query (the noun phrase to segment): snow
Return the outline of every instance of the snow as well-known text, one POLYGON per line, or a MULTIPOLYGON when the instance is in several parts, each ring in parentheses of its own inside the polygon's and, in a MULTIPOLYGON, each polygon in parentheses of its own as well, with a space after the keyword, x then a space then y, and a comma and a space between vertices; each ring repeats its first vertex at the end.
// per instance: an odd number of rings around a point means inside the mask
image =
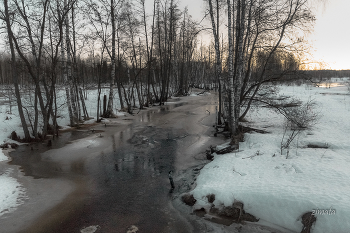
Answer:
MULTIPOLYGON (((245 210, 259 218, 267 224, 274 224, 292 231, 300 232, 302 225, 300 219, 303 213, 317 209, 322 210, 327 209, 335 210, 335 214, 318 214, 314 232, 348 232, 350 228, 350 220, 346 217, 350 216, 350 186, 348 182, 350 178, 350 159, 349 152, 350 122, 348 118, 350 111, 350 96, 346 87, 341 85, 315 87, 304 85, 300 86, 283 86, 280 92, 286 95, 294 95, 304 101, 314 98, 318 105, 311 111, 318 111, 322 117, 312 129, 304 131, 296 138, 294 143, 289 150, 288 159, 286 159, 286 150, 280 155, 280 145, 283 132, 284 118, 270 109, 264 108, 253 109, 247 117, 248 121, 247 126, 261 129, 271 132, 267 134, 250 133, 245 135, 245 141, 240 144, 240 151, 223 155, 216 155, 214 161, 206 165, 201 171, 197 179, 197 186, 192 192, 197 201, 195 208, 211 208, 206 199, 207 194, 215 194, 216 198, 214 204, 218 206, 222 205, 229 206, 236 201, 243 201, 245 210), (308 144, 324 146, 329 148, 307 148, 308 144)), ((11 177, 11 169, 0 174, 0 216, 13 210, 25 200, 25 189, 15 178, 11 177)), ((3 103, 0 107, 0 144, 13 141, 8 138, 12 131, 16 131, 19 136, 23 136, 21 126, 16 107, 9 108, 8 104, 4 103, 5 99, 0 99, 3 103)), ((97 104, 97 90, 88 90, 86 105, 90 117, 95 117, 97 104)), ((58 122, 60 126, 68 127, 69 121, 66 106, 62 105, 58 112, 60 116, 58 122)), ((78 146, 96 146, 97 140, 91 139, 78 146)), ((115 111, 118 116, 125 113, 119 112, 119 101, 115 99, 115 111)), ((0 163, 6 163, 7 157, 0 151, 0 163)), ((97 226, 91 226, 81 230, 95 232, 97 226)), ((63 101, 65 92, 57 90, 63 101)), ((104 88, 101 97, 108 92, 108 88, 104 88)), ((90 119, 87 124, 93 123, 96 119, 90 119)), ((341 80, 332 80, 333 83, 341 80)))
POLYGON ((317 106, 309 111, 319 111, 321 117, 315 126, 310 130, 306 130, 295 139, 289 150, 288 159, 286 159, 287 151, 280 152, 280 145, 282 137, 284 119, 272 110, 265 108, 259 108, 251 112, 248 118, 248 126, 265 130, 270 132, 269 134, 249 133, 245 134, 244 142, 240 143, 240 151, 223 155, 216 155, 214 160, 205 166, 198 177, 195 189, 191 192, 197 200, 195 208, 211 208, 206 198, 207 194, 215 194, 214 206, 230 206, 236 201, 243 201, 245 211, 268 223, 272 223, 295 232, 300 232, 302 228, 301 217, 304 213, 314 210, 320 210, 316 214, 317 220, 312 232, 321 233, 338 232, 336 233, 349 232, 350 226, 350 183, 350 147, 349 143, 350 131, 350 123, 348 119, 350 112, 350 96, 345 86, 338 86, 328 89, 321 87, 302 86, 285 86, 281 87, 281 93, 295 95, 305 102, 311 98, 317 102, 317 106), (328 148, 308 148, 307 145, 312 143, 321 146, 328 146, 328 148))
MULTIPOLYGON (((0 216, 12 212, 26 200, 26 190, 18 180, 11 176, 11 169, 4 171, 0 171, 0 216)), ((22 139, 24 135, 18 113, 17 106, 13 106, 14 102, 13 101, 11 109, 7 98, 0 96, 0 144, 7 143, 19 143, 10 139, 9 136, 14 130, 22 139)), ((66 105, 64 104, 65 98, 65 90, 57 88, 56 92, 58 93, 58 115, 58 124, 64 129, 69 129, 69 119, 66 105)), ((97 104, 97 89, 92 90, 88 90, 86 104, 86 106, 91 117, 93 117, 96 112, 97 104)), ((77 144, 78 147, 94 147, 98 145, 98 141, 94 140, 87 140, 81 144, 77 144)), ((117 110, 120 108, 118 99, 115 99, 115 111, 117 116, 121 116, 125 114, 117 110)), ((0 149, 0 168, 2 163, 6 163, 8 159, 0 149)), ((101 97, 102 98, 104 94, 108 94, 109 88, 102 88, 101 97)), ((83 123, 90 124, 96 122, 96 117, 83 123)), ((24 103, 29 100, 23 99, 24 103)))
POLYGON ((92 226, 86 227, 80 230, 81 233, 92 233, 96 232, 99 228, 99 225, 94 225, 92 226))
POLYGON ((7 161, 8 159, 8 157, 4 155, 5 154, 1 151, 3 150, 0 150, 0 162, 3 161, 7 161))
POLYGON ((11 112, 8 104, 1 104, 0 107, 0 145, 4 142, 10 142, 10 141, 9 137, 12 131, 20 132, 22 130, 20 126, 20 119, 17 115, 17 108, 13 107, 12 106, 11 112))
MULTIPOLYGON (((14 106, 15 102, 12 102, 12 107, 9 106, 8 98, 0 97, 0 144, 8 142, 11 143, 11 142, 18 143, 8 138, 13 130, 22 138, 24 137, 20 119, 18 113, 17 106, 14 106)), ((67 108, 65 102, 65 89, 57 87, 57 93, 58 111, 57 115, 58 115, 57 121, 59 126, 63 129, 69 129, 69 116, 67 112, 67 108)), ((89 117, 94 118, 84 122, 84 124, 90 124, 96 122, 97 96, 97 89, 87 90, 87 98, 85 102, 89 117)), ((114 109, 116 116, 123 116, 126 114, 120 111, 120 105, 119 100, 116 95, 116 97, 114 100, 114 109)), ((109 91, 109 88, 101 88, 101 101, 104 94, 108 95, 109 91)), ((28 104, 26 99, 23 97, 24 104, 28 104)))
POLYGON ((11 177, 10 178, 11 170, 12 169, 8 169, 7 171, 0 175, 0 188, 1 186, 0 193, 0 216, 13 211, 18 206, 23 203, 25 198, 26 198, 25 191, 25 190, 22 186, 15 178, 11 177))
MULTIPOLYGON (((14 211, 18 206, 24 202, 26 190, 15 177, 11 177, 11 170, 7 170, 6 172, 0 170, 0 215, 14 211)), ((0 96, 0 144, 7 143, 19 143, 10 139, 9 136, 14 130, 21 138, 25 137, 23 131, 17 108, 14 101, 14 97, 12 97, 12 107, 10 107, 8 97, 0 96)), ((58 87, 56 89, 58 106, 57 119, 58 125, 63 129, 69 129, 69 117, 66 104, 65 103, 65 89, 58 87)), ((89 115, 92 119, 85 121, 84 124, 91 124, 96 122, 97 96, 98 89, 87 90, 87 98, 85 101, 86 107, 89 115)), ((78 148, 95 147, 99 145, 99 141, 97 137, 92 139, 85 140, 75 144, 73 146, 78 148)), ((114 101, 114 109, 116 116, 124 116, 126 113, 120 111, 120 104, 117 95, 114 101)), ((2 163, 6 163, 8 159, 0 149, 0 168, 2 163)), ((91 226, 81 231, 85 232, 96 232, 98 226, 91 226)), ((101 88, 101 101, 104 94, 108 95, 109 91, 109 87, 101 88)), ((30 104, 28 98, 23 98, 22 100, 24 104, 30 104)), ((107 123, 111 122, 107 119, 103 119, 102 122, 107 123)), ((11 96, 8 92, 6 96, 11 96)))
MULTIPOLYGON (((24 187, 19 183, 17 179, 10 177, 12 169, 8 169, 4 172, 0 171, 0 216, 13 211, 15 210, 17 206, 21 205, 26 197, 25 191, 26 191, 24 187)), ((0 163, 4 163, 4 162, 8 161, 8 157, 4 155, 3 151, 1 149, 0 152, 0 163)))

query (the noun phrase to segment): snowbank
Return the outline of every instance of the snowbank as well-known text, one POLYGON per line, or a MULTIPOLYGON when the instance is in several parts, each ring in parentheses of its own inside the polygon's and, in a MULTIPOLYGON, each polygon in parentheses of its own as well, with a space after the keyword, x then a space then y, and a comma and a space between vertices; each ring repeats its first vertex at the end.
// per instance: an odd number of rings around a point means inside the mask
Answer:
POLYGON ((317 219, 312 232, 323 233, 335 232, 340 233, 350 231, 350 184, 350 147, 349 143, 350 133, 350 123, 349 119, 350 109, 350 98, 346 87, 340 86, 329 89, 305 86, 284 86, 280 92, 287 94, 292 94, 304 100, 312 98, 318 103, 317 108, 311 111, 319 111, 322 116, 317 125, 311 130, 307 130, 298 136, 289 150, 288 159, 286 159, 286 150, 280 155, 280 145, 282 137, 284 119, 271 110, 264 108, 251 112, 249 119, 249 126, 266 130, 272 133, 268 134, 249 133, 245 135, 245 141, 240 144, 240 152, 216 156, 213 162, 206 165, 201 171, 197 181, 197 187, 191 192, 197 200, 195 208, 209 207, 206 196, 210 194, 215 194, 215 206, 223 205, 228 206, 232 205, 234 201, 240 201, 244 203, 244 209, 259 218, 293 231, 300 232, 302 228, 301 217, 303 213, 315 210, 317 219), (309 143, 329 148, 308 148, 309 143))
POLYGON ((9 137, 12 131, 16 131, 20 136, 24 135, 21 128, 20 119, 18 116, 18 112, 17 107, 12 107, 11 110, 7 104, 2 104, 0 107, 0 144, 10 141, 9 137))
POLYGON ((0 216, 13 211, 17 208, 16 207, 23 203, 23 202, 26 197, 25 190, 19 182, 14 178, 10 177, 11 170, 7 170, 6 172, 0 175, 0 188, 1 186, 0 193, 0 216))
POLYGON ((7 161, 8 159, 8 157, 4 155, 5 154, 1 151, 3 150, 0 150, 0 162, 3 161, 7 161))

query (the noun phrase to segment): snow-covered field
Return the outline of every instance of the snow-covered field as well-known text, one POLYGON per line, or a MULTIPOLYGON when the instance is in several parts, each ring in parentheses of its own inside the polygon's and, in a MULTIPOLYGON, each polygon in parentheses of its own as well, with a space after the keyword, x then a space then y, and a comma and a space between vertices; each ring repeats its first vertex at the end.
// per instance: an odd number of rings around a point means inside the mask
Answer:
POLYGON ((294 232, 300 232, 302 228, 301 217, 304 213, 315 211, 317 220, 312 232, 319 233, 346 233, 350 232, 350 139, 350 94, 346 86, 338 86, 329 88, 302 86, 283 86, 280 91, 286 95, 294 95, 304 101, 314 99, 317 104, 314 108, 308 110, 320 112, 320 118, 315 126, 310 129, 304 131, 296 137, 289 149, 288 158, 286 149, 281 153, 280 147, 283 134, 284 117, 269 108, 259 108, 250 113, 246 125, 271 132, 269 134, 249 133, 245 134, 244 141, 240 143, 240 151, 223 155, 216 155, 214 160, 208 164, 202 169, 198 178, 196 187, 191 192, 198 201, 193 208, 199 209, 203 207, 207 209, 211 206, 207 199, 207 194, 215 194, 214 206, 230 206, 236 201, 243 202, 245 211, 254 215, 268 224, 272 223, 294 232), (321 146, 325 148, 308 148, 309 144, 321 146))

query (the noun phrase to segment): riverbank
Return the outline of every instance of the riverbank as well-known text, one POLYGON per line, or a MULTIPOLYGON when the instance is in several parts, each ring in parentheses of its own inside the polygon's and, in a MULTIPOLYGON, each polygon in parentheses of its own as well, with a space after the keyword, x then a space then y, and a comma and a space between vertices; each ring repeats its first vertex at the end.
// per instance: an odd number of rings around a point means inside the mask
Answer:
MULTIPOLYGON (((300 130, 294 140, 289 141, 288 146, 282 147, 294 134, 293 128, 288 127, 284 118, 273 109, 266 106, 261 106, 254 109, 246 116, 245 126, 258 129, 262 132, 269 132, 264 134, 256 132, 246 133, 238 151, 222 155, 215 155, 214 161, 207 164, 196 178, 196 182, 189 192, 196 200, 195 205, 187 210, 201 210, 206 218, 217 218, 212 213, 212 207, 219 208, 228 208, 238 203, 244 203, 244 210, 260 219, 258 223, 278 229, 282 232, 301 232, 304 224, 311 228, 312 232, 335 232, 344 233, 349 231, 350 227, 348 219, 350 207, 349 198, 350 189, 347 184, 350 177, 349 168, 349 149, 350 124, 348 119, 350 108, 350 95, 344 82, 348 79, 342 80, 333 80, 341 84, 330 88, 313 86, 305 84, 299 85, 283 85, 279 87, 284 96, 292 96, 299 99, 305 103, 314 100, 313 104, 303 109, 309 113, 318 115, 317 122, 310 127, 300 130), (313 223, 306 223, 307 216, 311 216, 317 220, 313 223)), ((251 230, 244 230, 244 226, 230 225, 229 227, 221 226, 214 232, 258 232, 251 230)))

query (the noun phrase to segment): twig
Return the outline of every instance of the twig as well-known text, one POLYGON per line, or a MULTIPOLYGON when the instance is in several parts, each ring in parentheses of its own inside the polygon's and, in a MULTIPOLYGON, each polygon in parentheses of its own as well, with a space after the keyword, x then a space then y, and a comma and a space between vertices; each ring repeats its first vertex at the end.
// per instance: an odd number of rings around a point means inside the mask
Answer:
POLYGON ((239 174, 241 176, 243 175, 239 172, 238 172, 234 169, 233 168, 233 172, 235 172, 239 174))
POLYGON ((253 157, 261 155, 258 150, 255 155, 254 153, 254 155, 242 158, 243 159, 249 158, 253 158, 253 157))

